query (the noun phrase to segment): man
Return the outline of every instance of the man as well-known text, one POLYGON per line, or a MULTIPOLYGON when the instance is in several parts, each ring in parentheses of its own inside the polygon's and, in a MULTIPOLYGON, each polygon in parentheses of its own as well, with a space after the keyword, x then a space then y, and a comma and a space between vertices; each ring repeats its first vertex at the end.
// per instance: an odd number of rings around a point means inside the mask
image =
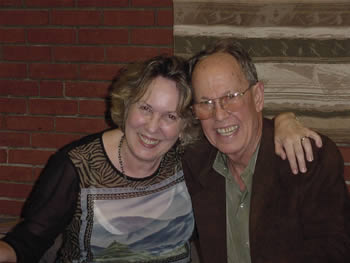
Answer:
POLYGON ((293 176, 288 163, 274 154, 273 121, 264 119, 262 113, 264 102, 264 86, 258 79, 255 67, 246 51, 229 41, 221 41, 214 47, 200 53, 190 61, 194 96, 193 110, 200 122, 206 139, 199 142, 186 152, 183 165, 187 184, 191 195, 196 222, 198 238, 198 249, 202 262, 235 262, 240 263, 255 262, 284 263, 315 262, 350 262, 350 242, 345 230, 350 219, 348 209, 350 205, 349 196, 343 179, 343 160, 334 143, 323 136, 323 148, 313 147, 314 161, 308 164, 306 176, 293 176))

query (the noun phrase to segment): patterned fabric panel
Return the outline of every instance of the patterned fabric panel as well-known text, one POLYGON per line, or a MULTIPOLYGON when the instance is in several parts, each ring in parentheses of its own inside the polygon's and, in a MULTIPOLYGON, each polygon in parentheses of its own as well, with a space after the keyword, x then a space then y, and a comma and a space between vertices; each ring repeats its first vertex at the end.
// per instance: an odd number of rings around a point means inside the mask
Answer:
POLYGON ((190 252, 188 241, 191 236, 194 226, 194 222, 190 198, 184 181, 180 158, 180 154, 175 147, 168 152, 162 162, 161 169, 151 176, 143 180, 126 180, 112 164, 106 154, 102 144, 102 138, 100 137, 90 142, 79 146, 69 152, 70 159, 76 168, 80 181, 81 191, 79 196, 74 218, 64 234, 64 244, 61 250, 58 262, 189 262, 190 252))
POLYGON ((350 1, 346 0, 327 1, 323 0, 313 1, 284 1, 254 0, 238 1, 216 0, 174 0, 174 54, 189 57, 219 39, 228 38, 243 45, 250 54, 256 63, 259 78, 265 85, 264 114, 270 117, 284 111, 290 111, 295 112, 305 125, 325 134, 338 143, 350 143, 350 137, 350 66, 350 11, 350 1))

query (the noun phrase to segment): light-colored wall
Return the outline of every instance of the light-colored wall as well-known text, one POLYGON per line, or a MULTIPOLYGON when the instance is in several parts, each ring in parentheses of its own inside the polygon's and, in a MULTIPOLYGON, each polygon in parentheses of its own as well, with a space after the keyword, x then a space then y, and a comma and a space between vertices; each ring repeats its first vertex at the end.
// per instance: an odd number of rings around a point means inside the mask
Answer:
POLYGON ((250 0, 246 1, 228 0, 174 0, 174 53, 185 57, 189 57, 217 39, 224 38, 231 38, 239 42, 249 51, 257 66, 259 77, 265 84, 265 114, 270 116, 282 111, 293 111, 300 117, 304 124, 325 134, 336 141, 345 159, 345 177, 350 186, 350 0, 306 0, 302 1, 290 0, 250 0))

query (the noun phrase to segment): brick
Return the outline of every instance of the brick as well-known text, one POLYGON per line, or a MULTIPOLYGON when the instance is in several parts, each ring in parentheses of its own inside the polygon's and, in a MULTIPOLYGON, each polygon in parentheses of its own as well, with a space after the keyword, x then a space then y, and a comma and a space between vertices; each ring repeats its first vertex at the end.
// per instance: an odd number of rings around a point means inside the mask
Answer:
POLYGON ((51 23, 55 25, 63 25, 67 26, 71 25, 74 26, 99 25, 100 23, 100 19, 101 15, 99 11, 91 10, 53 10, 52 12, 52 16, 51 23))
POLYGON ((29 7, 74 7, 75 1, 73 0, 49 0, 51 1, 43 0, 26 0, 26 6, 29 7))
POLYGON ((66 85, 65 89, 66 93, 65 94, 66 96, 75 97, 84 97, 101 98, 105 98, 108 94, 108 88, 110 84, 110 82, 106 83, 94 82, 67 82, 66 85))
POLYGON ((84 44, 127 44, 128 42, 128 36, 129 34, 127 29, 80 29, 79 32, 79 43, 84 44))
POLYGON ((157 15, 157 25, 164 26, 173 26, 173 20, 174 22, 173 15, 173 10, 158 10, 157 15))
POLYGON ((81 138, 81 135, 77 134, 67 134, 47 133, 33 133, 31 139, 32 137, 32 146, 34 147, 49 148, 53 148, 57 149, 62 147, 67 144, 80 138, 81 138))
POLYGON ((36 81, 16 80, 0 80, 0 95, 4 95, 23 96, 37 96, 39 93, 38 84, 36 81))
POLYGON ((129 3, 129 0, 78 0, 77 3, 78 7, 128 7, 129 3))
POLYGON ((4 125, 6 129, 12 130, 27 131, 52 131, 54 128, 54 122, 53 118, 47 117, 42 117, 20 116, 6 116, 4 121, 5 125, 4 125))
POLYGON ((14 216, 19 216, 21 212, 24 203, 23 201, 9 200, 0 200, 0 214, 4 214, 14 216))
POLYGON ((66 47, 57 47, 53 48, 53 57, 55 61, 62 61, 87 62, 101 62, 105 60, 104 48, 102 47, 80 46, 70 46, 66 47))
POLYGON ((132 0, 132 6, 137 7, 171 7, 173 3, 172 4, 172 0, 132 0))
POLYGON ((26 147, 30 146, 30 135, 26 133, 22 133, 6 132, 0 132, 0 146, 22 147, 26 147))
POLYGON ((96 64, 83 64, 85 65, 80 65, 80 79, 91 80, 112 80, 116 74, 120 69, 120 65, 116 65, 96 64))
POLYGON ((25 41, 25 31, 24 29, 10 28, 12 29, 5 28, 7 29, 0 29, 0 42, 5 43, 24 43, 25 41))
POLYGON ((44 165, 47 162, 49 158, 54 152, 54 151, 31 150, 10 149, 8 155, 8 162, 14 164, 14 163, 19 164, 44 165))
POLYGON ((38 28, 36 29, 28 29, 27 36, 28 42, 30 43, 61 44, 71 44, 75 43, 76 39, 76 35, 75 30, 71 29, 46 28, 38 28))
POLYGON ((5 116, 0 114, 0 129, 5 129, 6 124, 5 121, 5 116))
POLYGON ((79 114, 93 116, 104 116, 107 109, 107 106, 105 101, 86 100, 82 100, 80 101, 79 102, 79 114))
POLYGON ((152 29, 133 29, 131 32, 131 40, 132 44, 138 44, 157 45, 172 45, 173 41, 173 31, 170 29, 156 29, 150 28, 152 29))
MULTIPOLYGON (((0 66, 0 77, 3 78, 26 78, 27 76, 27 71, 26 66, 25 64, 15 63, 1 63, 0 66)), ((1 31, 0 33, 1 35, 1 31)))
POLYGON ((57 118, 56 121, 56 130, 60 132, 74 132, 85 133, 85 134, 98 132, 103 130, 107 128, 107 124, 105 122, 103 118, 57 118))
POLYGON ((350 146, 348 147, 342 146, 344 147, 338 147, 342 155, 345 162, 350 162, 350 146))
POLYGON ((7 154, 6 150, 0 149, 0 163, 6 163, 7 161, 7 154))
POLYGON ((32 25, 36 26, 43 25, 47 25, 49 21, 49 16, 47 11, 39 11, 29 10, 31 11, 23 10, 4 10, 0 11, 0 25, 32 25))
POLYGON ((31 193, 32 185, 24 184, 2 183, 1 183, 0 186, 0 190, 2 197, 13 198, 25 198, 29 195, 30 191, 31 193))
POLYGON ((159 55, 173 55, 173 48, 159 48, 159 55))
POLYGON ((29 68, 29 74, 31 78, 36 79, 47 79, 45 80, 52 79, 60 79, 64 80, 69 79, 76 79, 77 77, 77 65, 70 64, 64 63, 66 64, 45 64, 39 63, 41 64, 31 64, 29 68))
POLYGON ((1 0, 0 3, 0 7, 6 7, 21 6, 22 3, 21 0, 1 0))
POLYGON ((3 56, 4 60, 23 61, 49 61, 51 58, 51 49, 50 47, 36 46, 4 46, 3 49, 3 56))
POLYGON ((5 117, 7 116, 3 115, 0 114, 0 129, 5 129, 6 128, 5 117))
POLYGON ((33 182, 34 178, 33 175, 33 169, 30 167, 7 166, 0 166, 0 180, 12 181, 21 182, 33 182))
POLYGON ((41 167, 34 167, 33 170, 35 180, 36 178, 37 180, 40 176, 42 171, 43 171, 44 167, 40 168, 41 167))
POLYGON ((44 115, 42 114, 55 115, 72 115, 77 114, 78 110, 78 102, 74 100, 66 100, 60 99, 62 100, 52 99, 30 99, 29 104, 29 112, 32 114, 39 114, 44 115))
POLYGON ((157 48, 149 47, 139 47, 125 46, 122 46, 118 47, 107 47, 106 50, 106 56, 108 61, 125 63, 126 62, 133 62, 147 59, 155 56, 158 55, 158 50, 157 48))
POLYGON ((4 98, 0 98, 0 112, 5 113, 26 113, 27 111, 26 99, 5 98, 4 98))
POLYGON ((146 10, 120 10, 116 11, 105 11, 104 14, 104 25, 113 26, 150 26, 155 24, 155 18, 154 11, 146 10))
POLYGON ((60 81, 41 81, 40 84, 40 96, 47 97, 62 97, 63 95, 63 83, 60 81))

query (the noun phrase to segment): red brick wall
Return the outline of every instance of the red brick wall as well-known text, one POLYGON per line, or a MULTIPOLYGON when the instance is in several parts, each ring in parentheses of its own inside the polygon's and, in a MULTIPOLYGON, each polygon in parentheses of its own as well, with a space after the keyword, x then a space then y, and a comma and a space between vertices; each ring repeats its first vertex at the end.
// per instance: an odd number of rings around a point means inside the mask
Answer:
MULTIPOLYGON (((23 203, 35 181, 50 155, 63 145, 86 134, 96 132, 108 127, 104 120, 105 105, 104 101, 110 81, 121 66, 132 61, 164 53, 171 54, 173 50, 173 27, 172 0, 23 0, 0 0, 0 215, 9 215, 18 216, 23 203)), ((345 178, 350 183, 350 144, 339 145, 345 160, 345 178)))
POLYGON ((104 120, 105 105, 104 98, 111 80, 119 68, 132 61, 157 55, 173 53, 173 17, 171 0, 25 0, 0 0, 0 215, 9 215, 18 216, 23 203, 30 191, 34 182, 51 154, 65 144, 84 135, 102 130, 108 126, 104 120))

